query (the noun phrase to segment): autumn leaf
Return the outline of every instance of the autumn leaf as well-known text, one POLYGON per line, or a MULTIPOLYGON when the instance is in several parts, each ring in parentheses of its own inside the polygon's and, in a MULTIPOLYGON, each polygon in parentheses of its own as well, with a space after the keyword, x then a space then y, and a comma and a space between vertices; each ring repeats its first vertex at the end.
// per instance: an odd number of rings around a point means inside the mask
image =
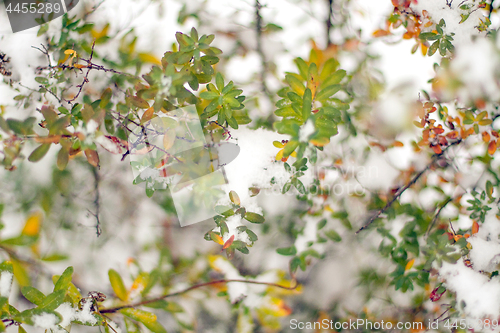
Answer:
POLYGON ((230 247, 234 240, 234 235, 233 235, 224 243, 223 248, 223 250, 228 248, 229 247, 230 247))
POLYGON ((97 151, 89 149, 85 149, 85 154, 89 163, 90 164, 95 167, 99 167, 99 157, 97 151))

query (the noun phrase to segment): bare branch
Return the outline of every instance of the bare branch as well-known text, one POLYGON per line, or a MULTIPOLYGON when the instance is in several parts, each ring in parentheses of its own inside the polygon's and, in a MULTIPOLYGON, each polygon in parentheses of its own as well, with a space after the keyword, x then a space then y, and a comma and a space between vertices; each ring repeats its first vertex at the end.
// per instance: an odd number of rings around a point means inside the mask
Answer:
POLYGON ((357 230, 355 234, 359 234, 363 230, 367 228, 383 213, 389 208, 390 208, 395 201, 399 199, 402 194, 410 187, 415 184, 426 171, 431 168, 432 165, 451 147, 461 142, 461 140, 457 140, 444 149, 440 154, 434 154, 432 158, 430 163, 422 170, 418 173, 404 186, 398 190, 394 196, 383 208, 378 211, 370 218, 368 220, 359 230, 357 230))
POLYGON ((193 290, 203 287, 217 284, 237 282, 250 284, 265 285, 272 287, 275 287, 287 290, 294 290, 299 286, 296 280, 293 281, 295 282, 294 286, 289 287, 274 283, 254 281, 247 280, 233 279, 221 279, 194 285, 181 291, 168 294, 158 297, 154 298, 131 304, 105 309, 99 310, 99 313, 114 313, 122 309, 127 308, 133 308, 145 305, 159 301, 168 298, 181 295, 193 290))

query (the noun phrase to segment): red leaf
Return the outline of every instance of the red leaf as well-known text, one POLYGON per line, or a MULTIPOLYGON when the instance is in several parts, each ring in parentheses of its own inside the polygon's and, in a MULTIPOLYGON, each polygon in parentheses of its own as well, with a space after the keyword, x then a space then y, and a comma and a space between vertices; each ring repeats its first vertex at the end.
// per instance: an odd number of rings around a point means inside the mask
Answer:
POLYGON ((445 289, 442 293, 438 294, 438 291, 440 287, 436 287, 431 293, 429 298, 430 298, 432 302, 435 302, 439 300, 446 291, 445 289))
POLYGON ((233 235, 224 243, 223 248, 223 250, 228 248, 229 247, 230 247, 234 240, 234 235, 233 235))

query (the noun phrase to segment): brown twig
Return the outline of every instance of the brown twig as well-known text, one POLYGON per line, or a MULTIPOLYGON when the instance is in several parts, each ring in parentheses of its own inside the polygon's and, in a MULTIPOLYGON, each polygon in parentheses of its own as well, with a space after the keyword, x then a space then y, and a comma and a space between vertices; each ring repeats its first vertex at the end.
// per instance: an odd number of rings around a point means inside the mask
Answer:
POLYGON ((326 38, 327 46, 330 46, 332 43, 330 35, 331 30, 332 26, 333 12, 333 0, 326 0, 328 1, 329 9, 328 16, 326 20, 326 38))
POLYGON ((442 204, 434 216, 427 230, 425 235, 427 237, 433 227, 439 216, 442 210, 444 209, 447 204, 453 200, 453 197, 448 197, 446 201, 442 204))
POLYGON ((294 290, 298 287, 298 283, 294 279, 295 285, 291 287, 289 287, 274 283, 254 281, 234 279, 221 279, 194 285, 181 291, 168 294, 158 297, 154 298, 131 304, 105 309, 102 309, 98 312, 103 313, 113 313, 125 308, 133 308, 149 304, 168 298, 181 295, 193 290, 207 286, 216 284, 225 283, 237 282, 250 284, 265 285, 272 287, 275 287, 287 290, 294 290))
POLYGON ((432 165, 452 146, 457 144, 461 142, 461 140, 457 140, 444 149, 440 154, 434 154, 432 158, 430 163, 422 170, 418 173, 404 186, 398 190, 394 196, 383 208, 378 211, 371 217, 368 220, 362 227, 355 232, 355 234, 359 234, 363 230, 367 228, 383 213, 389 208, 390 208, 395 201, 399 199, 402 194, 410 187, 415 184, 426 171, 431 168, 432 165))
POLYGON ((90 72, 92 68, 91 66, 91 62, 93 57, 95 44, 96 40, 94 39, 92 46, 90 57, 88 61, 87 60, 88 66, 87 72, 85 75, 83 81, 80 85, 76 86, 80 89, 79 90, 75 96, 71 100, 67 100, 65 101, 71 105, 73 101, 74 101, 78 98, 82 91, 85 84, 85 83, 89 82, 88 77, 90 72))
POLYGON ((100 225, 100 194, 99 190, 100 178, 98 170, 98 168, 92 166, 92 170, 94 178, 94 184, 95 200, 94 198, 95 213, 91 214, 94 215, 96 219, 96 227, 95 225, 97 237, 101 235, 102 231, 100 225))

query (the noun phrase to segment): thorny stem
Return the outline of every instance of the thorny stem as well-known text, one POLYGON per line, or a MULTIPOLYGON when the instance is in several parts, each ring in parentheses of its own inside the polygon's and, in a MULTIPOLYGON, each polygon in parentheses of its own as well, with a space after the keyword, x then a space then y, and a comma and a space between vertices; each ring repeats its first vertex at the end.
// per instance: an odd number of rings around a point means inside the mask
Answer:
POLYGON ((383 208, 378 211, 371 217, 368 220, 362 227, 355 232, 355 234, 359 234, 363 230, 367 228, 383 213, 389 208, 390 208, 395 201, 398 200, 401 195, 410 187, 415 184, 426 171, 430 169, 433 164, 452 146, 460 143, 462 140, 457 140, 444 149, 440 154, 434 154, 432 158, 430 163, 422 170, 418 173, 404 186, 398 190, 394 196, 383 208))
POLYGON ((98 310, 101 313, 114 313, 122 309, 127 308, 134 308, 140 306, 145 305, 159 301, 168 298, 181 295, 193 290, 203 287, 217 284, 226 283, 237 282, 250 284, 265 285, 279 288, 287 290, 295 290, 298 286, 297 282, 294 278, 294 286, 289 287, 274 283, 254 281, 235 279, 223 279, 219 280, 216 280, 195 285, 180 291, 168 294, 158 297, 154 298, 131 304, 105 309, 98 310))

